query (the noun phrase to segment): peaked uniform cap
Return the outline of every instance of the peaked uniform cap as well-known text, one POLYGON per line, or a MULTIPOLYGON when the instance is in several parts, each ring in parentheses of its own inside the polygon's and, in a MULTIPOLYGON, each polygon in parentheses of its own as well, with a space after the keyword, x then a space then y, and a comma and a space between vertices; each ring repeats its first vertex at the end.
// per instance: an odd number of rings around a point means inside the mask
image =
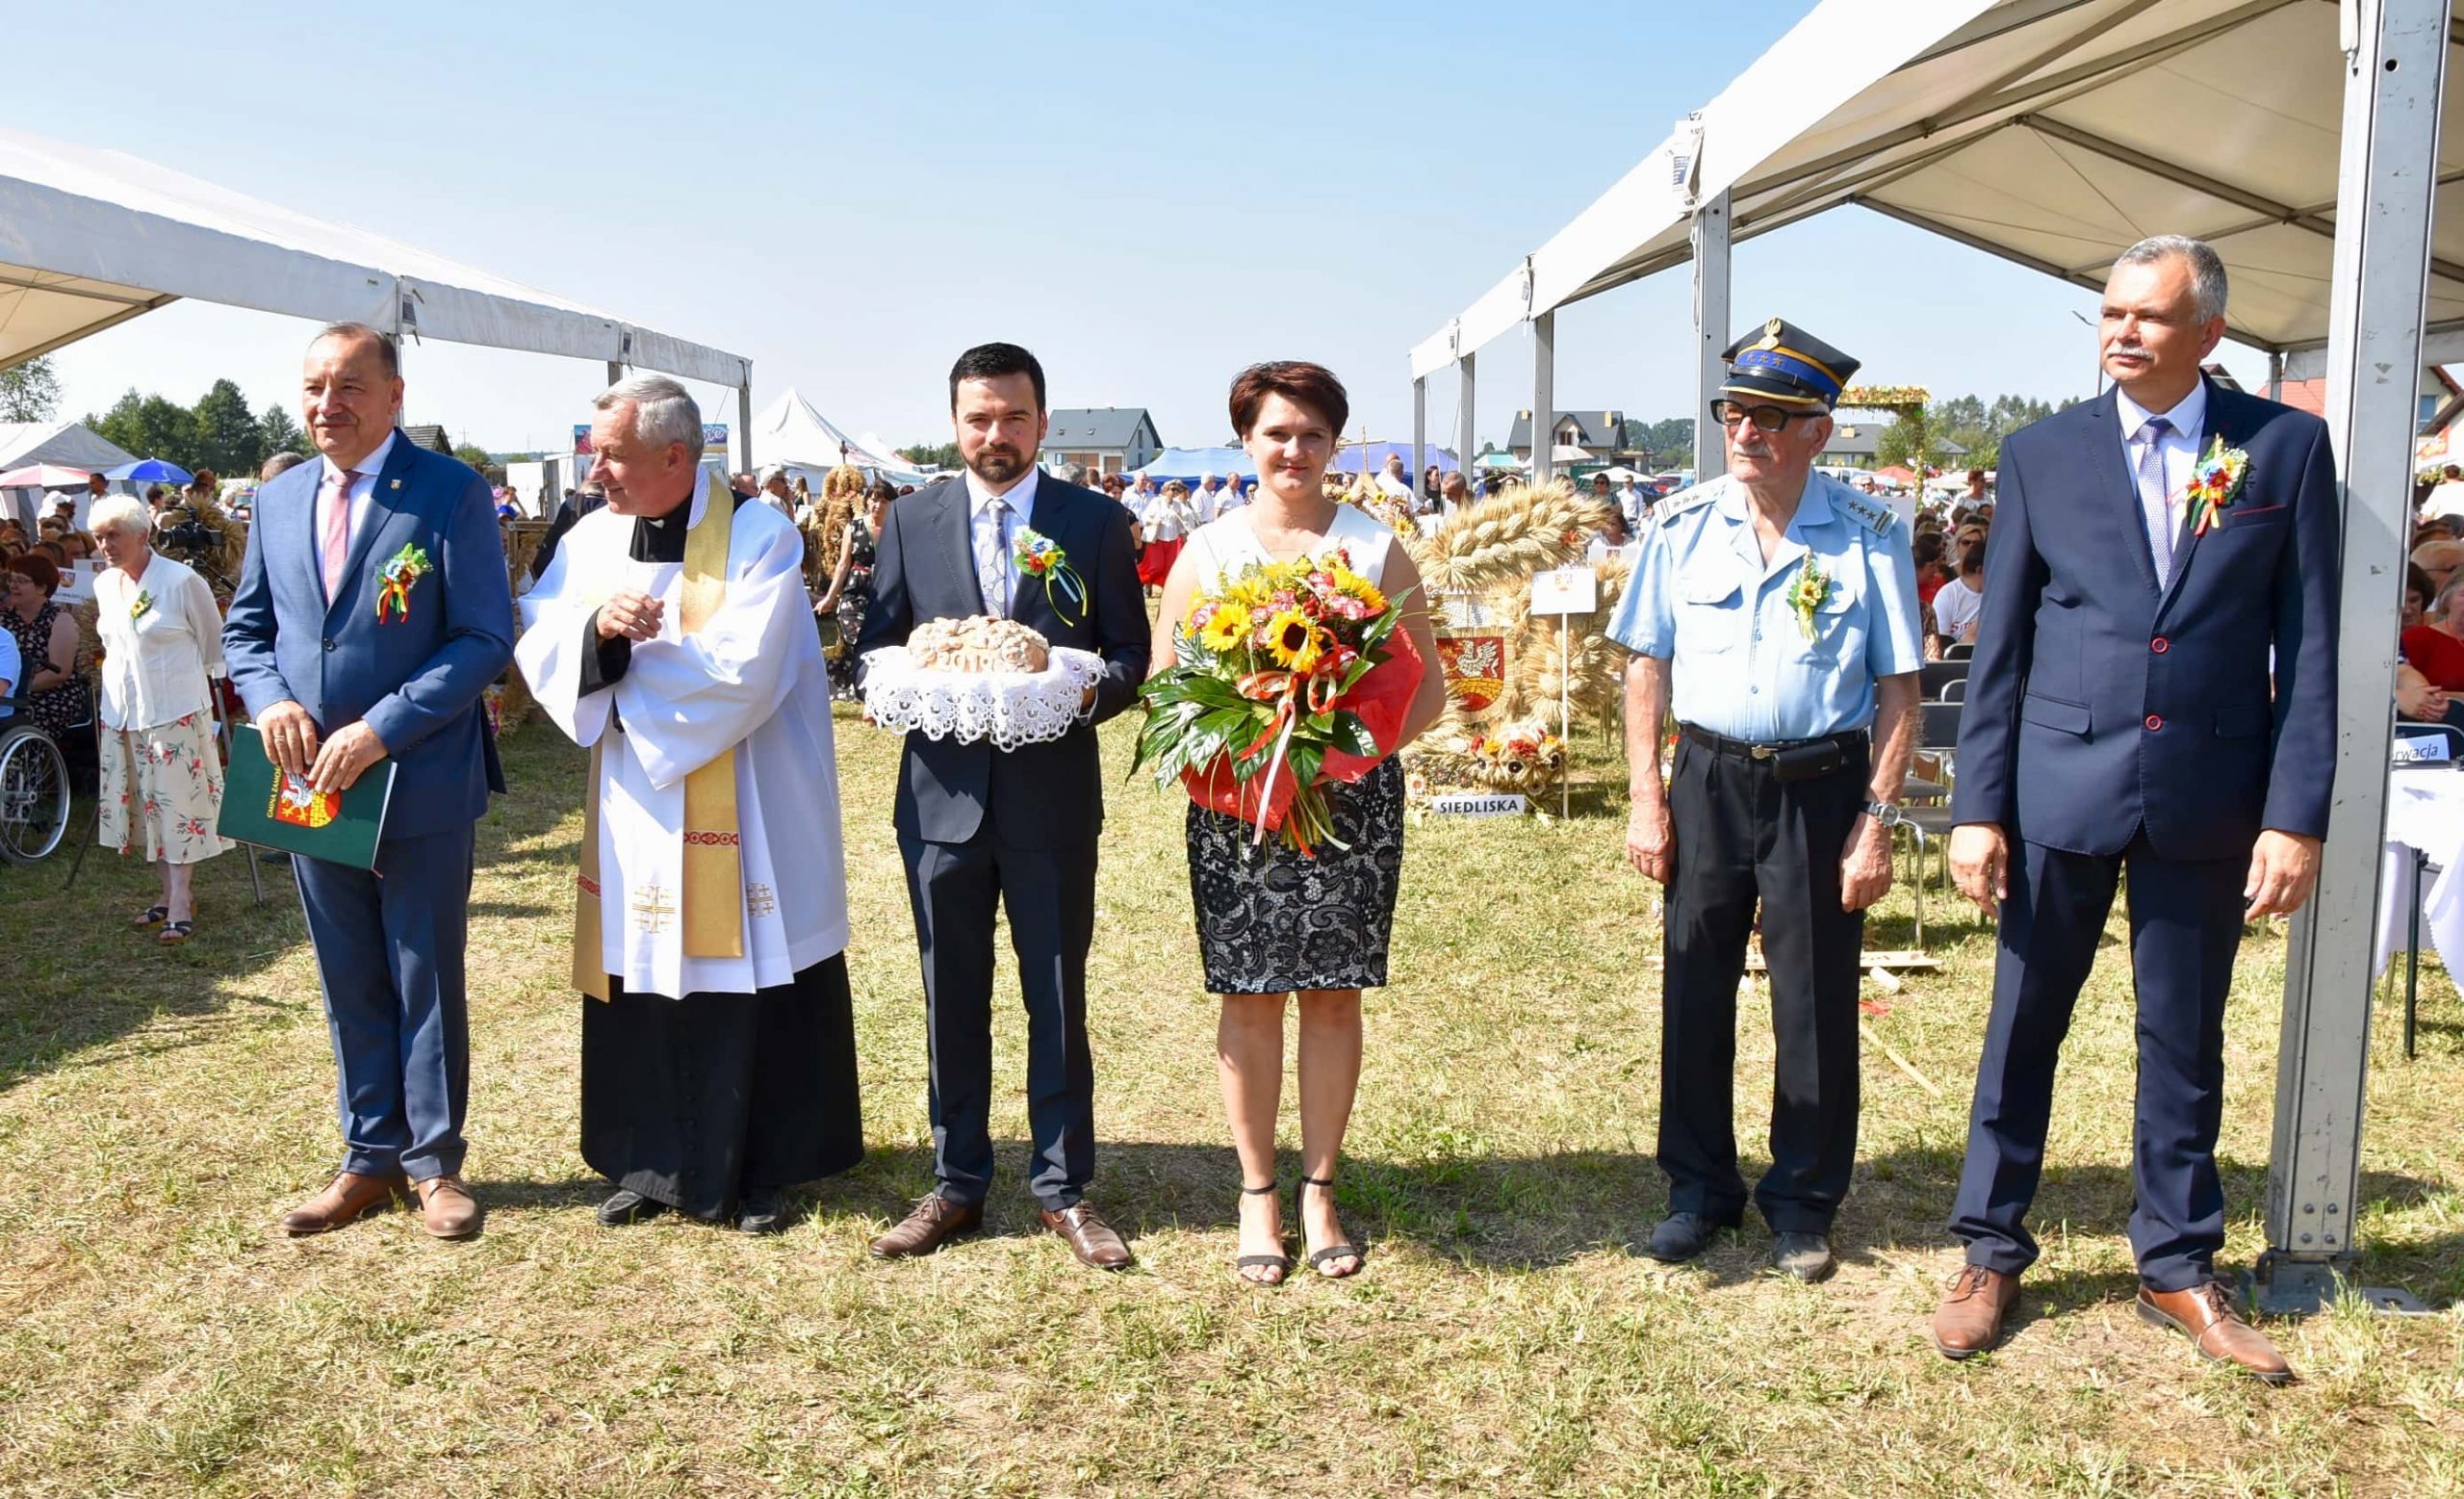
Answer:
POLYGON ((1861 363, 1784 320, 1775 318, 1730 347, 1723 355, 1731 368, 1721 393, 1748 403, 1767 402, 1826 410, 1833 408, 1861 363))

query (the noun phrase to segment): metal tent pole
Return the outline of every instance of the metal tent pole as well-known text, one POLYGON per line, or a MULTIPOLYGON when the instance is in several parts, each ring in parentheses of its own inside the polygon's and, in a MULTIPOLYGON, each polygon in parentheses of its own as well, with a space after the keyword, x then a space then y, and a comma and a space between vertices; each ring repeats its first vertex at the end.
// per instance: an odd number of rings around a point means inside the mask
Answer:
POLYGON ((1694 307, 1698 368, 1698 400, 1695 411, 1694 468, 1698 484, 1726 473, 1724 431, 1707 409, 1723 382, 1726 365, 1721 355, 1729 344, 1731 271, 1731 199, 1725 191, 1698 207, 1692 219, 1691 237, 1695 275, 1694 307))
POLYGON ((1477 499, 1476 491, 1469 490, 1473 476, 1470 468, 1475 441, 1476 353, 1467 352, 1460 354, 1457 363, 1460 379, 1457 448, 1458 464, 1466 478, 1468 498, 1477 499))
POLYGON ((1533 407, 1531 417, 1533 482, 1546 483, 1553 476, 1553 309, 1530 319, 1534 356, 1533 378, 1533 407))
MULTIPOLYGON (((2343 540, 2338 663, 2338 750, 2329 825, 2315 899, 2295 918, 2287 957, 2275 1116, 2266 1216, 2269 1247, 2252 1275, 2252 1301, 2268 1312, 2316 1311, 2335 1291, 2351 1263, 2369 1041, 2375 908, 2385 817, 2395 652, 2405 547, 2440 116, 2450 20, 2448 0, 2356 0, 2346 7, 2348 57, 2325 410, 2341 475, 2343 540)), ((2403 1292, 2364 1290, 2370 1303, 2390 1309, 2419 1309, 2403 1292)))
POLYGON ((1427 408, 1425 377, 1415 377, 1412 383, 1413 397, 1413 459, 1409 480, 1415 500, 1415 510, 1422 497, 1421 492, 1426 466, 1427 408))
POLYGON ((754 467, 751 443, 752 433, 752 417, 750 362, 745 365, 742 379, 737 389, 737 409, 739 470, 751 474, 754 467))

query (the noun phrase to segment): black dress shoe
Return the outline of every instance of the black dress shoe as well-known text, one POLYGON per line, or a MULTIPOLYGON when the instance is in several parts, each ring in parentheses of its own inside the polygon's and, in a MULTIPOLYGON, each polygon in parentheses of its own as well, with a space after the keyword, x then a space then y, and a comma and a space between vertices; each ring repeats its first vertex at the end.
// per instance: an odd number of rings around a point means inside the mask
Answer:
POLYGON ((1677 1212, 1671 1214, 1653 1228, 1645 1253, 1652 1258, 1667 1263, 1680 1263, 1693 1260, 1706 1252, 1715 1232, 1734 1225, 1719 1224, 1692 1212, 1677 1212))
POLYGON ((600 1225, 610 1228, 621 1227, 652 1218, 665 1211, 667 1205, 629 1189, 619 1189, 596 1209, 596 1218, 600 1225))
POLYGON ((1807 1283, 1820 1282, 1830 1278, 1838 1266, 1827 1235, 1814 1233, 1783 1231, 1776 1235, 1770 1258, 1772 1268, 1807 1283))
POLYGON ((777 1188, 745 1188, 735 1225, 738 1230, 750 1234, 777 1234, 786 1228, 786 1205, 783 1192, 777 1188))

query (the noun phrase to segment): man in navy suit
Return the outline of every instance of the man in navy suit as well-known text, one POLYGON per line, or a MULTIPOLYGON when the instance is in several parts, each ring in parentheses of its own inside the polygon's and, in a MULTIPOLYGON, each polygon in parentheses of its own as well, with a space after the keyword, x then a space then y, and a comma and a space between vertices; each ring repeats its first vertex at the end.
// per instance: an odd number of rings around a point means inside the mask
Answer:
POLYGON ((404 390, 393 343, 369 326, 345 323, 323 329, 307 350, 303 385, 304 426, 321 454, 262 487, 223 639, 233 678, 276 764, 324 789, 346 788, 380 760, 394 761, 395 779, 373 871, 305 858, 294 861, 338 1063, 345 1162, 326 1189, 281 1220, 295 1236, 340 1228, 413 1189, 427 1233, 456 1239, 476 1230, 479 1208, 461 1179, 468 1063, 464 958, 475 822, 503 783, 480 696, 510 661, 514 632, 507 571, 490 492, 480 475, 453 458, 422 450, 396 429, 404 390), (388 565, 408 580, 406 593, 379 607, 388 565))
POLYGON ((2339 526, 2329 435, 2319 418, 2209 381, 2200 363, 2225 332, 2226 283, 2221 262, 2204 243, 2169 235, 2137 244, 2116 263, 2105 292, 2099 338, 2112 390, 2007 437, 1975 655, 1960 738, 1950 864, 1963 891, 2001 919, 1995 985, 1952 1228, 1967 1253, 1933 1321, 1937 1349, 1958 1359, 1993 1345, 2038 1249, 2023 1224, 2041 1168, 2057 1055, 2125 866, 2138 1024, 2135 1202, 2130 1221, 2143 1318, 2188 1333, 2201 1357, 2233 1362, 2273 1384, 2291 1372, 2269 1339, 2237 1317, 2212 1262, 2224 1238, 2224 1201, 2214 1157, 2223 1081, 2223 1011, 2245 921, 2297 910, 2312 893, 2332 773, 2339 526))
POLYGON ((1101 495, 1039 472, 1034 460, 1048 425, 1044 373, 1029 350, 1003 343, 970 349, 950 372, 952 415, 965 472, 898 501, 882 534, 859 656, 904 641, 923 622, 992 613, 1027 624, 1053 644, 1100 653, 1107 670, 1083 702, 1079 722, 1059 738, 1011 749, 909 733, 901 762, 893 815, 917 929, 926 995, 937 1189, 870 1248, 882 1258, 920 1255, 979 1226, 994 1162, 988 1125, 991 1075, 990 1015, 996 902, 1007 910, 1027 1014, 1029 1115, 1035 1152, 1030 1183, 1044 1226, 1065 1239, 1084 1264, 1115 1271, 1132 1262, 1127 1245, 1084 1198, 1093 1171, 1092 1069, 1086 1030, 1086 963, 1093 934, 1097 841, 1102 820, 1101 769, 1093 726, 1132 704, 1147 671, 1151 635, 1126 509, 1101 495), (1074 600, 1016 567, 1016 539, 1028 527, 1059 545, 1082 583, 1074 600))

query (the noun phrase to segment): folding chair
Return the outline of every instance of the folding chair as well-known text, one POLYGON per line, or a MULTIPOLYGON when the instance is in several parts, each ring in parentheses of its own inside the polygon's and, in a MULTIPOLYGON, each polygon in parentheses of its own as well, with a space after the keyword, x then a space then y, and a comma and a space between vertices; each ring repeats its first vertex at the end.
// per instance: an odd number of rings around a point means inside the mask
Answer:
MULTIPOLYGON (((1932 805, 1903 808, 1899 825, 1908 829, 1912 843, 1916 946, 1921 951, 1924 947, 1925 863, 1928 850, 1938 842, 1944 878, 1947 882, 1947 838, 1953 826, 1951 810, 1946 801, 1938 800, 1932 805)), ((1920 703, 1917 749, 1935 754, 1943 765, 1945 785, 1934 786, 1938 796, 1947 796, 1947 783, 1953 779, 1955 767, 1953 763, 1963 705, 1958 703, 1920 703)))

